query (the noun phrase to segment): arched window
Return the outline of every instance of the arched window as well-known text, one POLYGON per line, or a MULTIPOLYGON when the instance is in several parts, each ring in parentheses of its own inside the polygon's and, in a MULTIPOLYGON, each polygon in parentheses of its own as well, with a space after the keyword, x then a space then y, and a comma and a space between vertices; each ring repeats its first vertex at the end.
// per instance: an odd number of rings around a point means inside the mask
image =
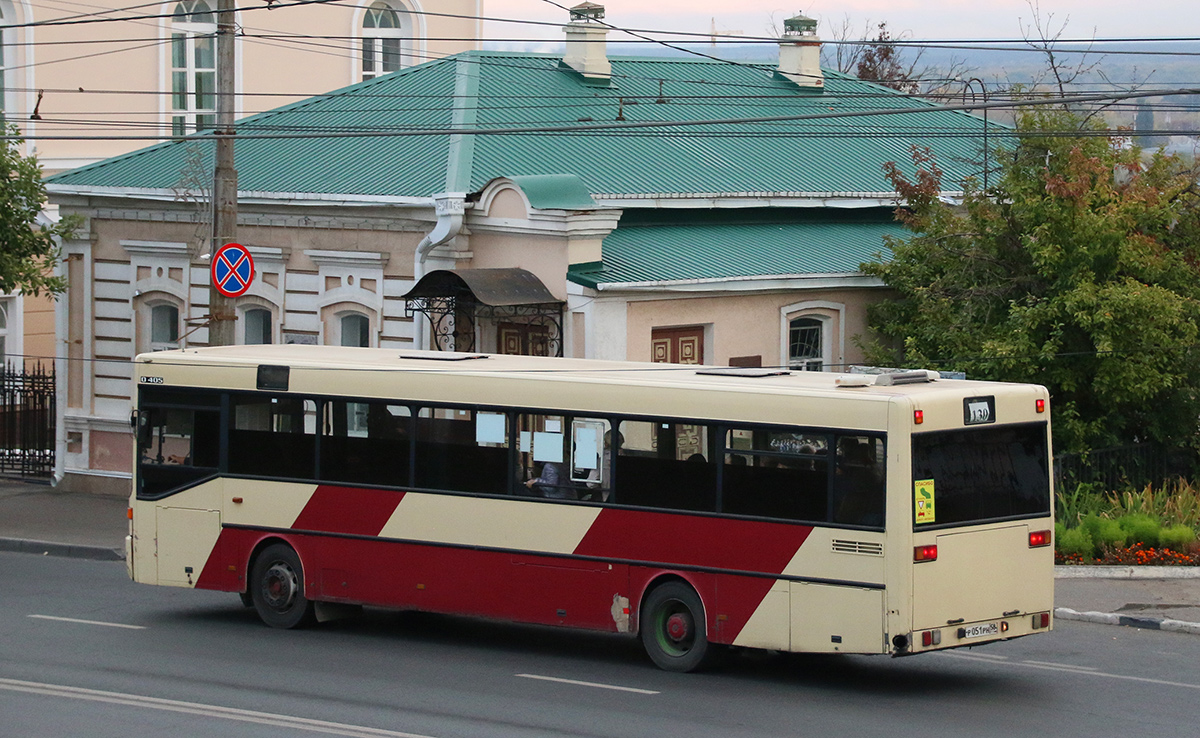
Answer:
POLYGON ((824 346, 824 320, 808 317, 799 317, 791 320, 789 324, 788 353, 789 367, 795 370, 814 371, 821 371, 826 361, 824 346))
POLYGON ((158 304, 151 307, 150 336, 150 351, 157 351, 168 350, 178 348, 179 332, 179 309, 173 304, 158 304))
POLYGON ((252 308, 245 311, 243 316, 244 322, 244 344, 271 344, 273 335, 272 315, 270 310, 263 308, 252 308))
POLYGON ((364 315, 356 313, 348 313, 342 315, 340 319, 340 346, 365 347, 370 346, 370 339, 369 319, 364 315))
POLYGON ((203 0, 183 0, 175 6, 171 20, 171 97, 172 135, 181 136, 215 125, 216 49, 216 21, 209 5, 203 0))
POLYGON ((362 34, 362 77, 364 81, 400 69, 402 65, 402 42, 405 32, 402 26, 401 16, 391 7, 383 2, 374 2, 364 14, 362 34))

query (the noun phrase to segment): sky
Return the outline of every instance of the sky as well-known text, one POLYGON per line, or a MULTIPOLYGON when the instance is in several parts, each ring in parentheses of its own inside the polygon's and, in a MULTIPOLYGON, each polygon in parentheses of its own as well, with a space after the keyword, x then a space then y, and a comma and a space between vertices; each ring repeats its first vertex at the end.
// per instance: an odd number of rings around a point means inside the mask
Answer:
MULTIPOLYGON (((805 0, 783 5, 779 0, 591 0, 605 6, 607 23, 620 27, 709 34, 714 23, 718 31, 740 31, 748 35, 771 35, 772 22, 780 29, 782 20, 799 12, 819 21, 818 35, 829 40, 847 21, 855 37, 861 37, 866 27, 885 20, 895 36, 900 32, 913 39, 1021 39, 1034 17, 1034 11, 1026 0, 805 0)), ((1134 3, 1111 0, 1040 0, 1039 11, 1044 26, 1055 32, 1063 30, 1062 38, 1106 38, 1200 36, 1200 14, 1196 14, 1194 0, 1140 0, 1134 3)), ((565 23, 568 13, 544 0, 483 0, 484 16, 565 23)), ((485 25, 485 39, 511 38, 542 39, 561 43, 563 33, 557 28, 491 23, 485 25)), ((558 5, 570 7, 583 0, 554 0, 558 5)), ((621 34, 610 33, 609 43, 622 41, 621 34)))

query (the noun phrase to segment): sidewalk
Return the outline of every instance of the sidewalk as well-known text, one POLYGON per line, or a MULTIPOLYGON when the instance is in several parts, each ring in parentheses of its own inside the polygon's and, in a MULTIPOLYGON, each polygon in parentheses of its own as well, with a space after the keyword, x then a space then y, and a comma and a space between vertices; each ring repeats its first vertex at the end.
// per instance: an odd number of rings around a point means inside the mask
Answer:
MULTIPOLYGON (((1075 566, 1056 568, 1055 596, 1056 618, 1200 634, 1200 567, 1109 567, 1075 566)), ((0 550, 104 560, 122 560, 127 526, 127 498, 56 491, 48 485, 0 479, 0 550)))

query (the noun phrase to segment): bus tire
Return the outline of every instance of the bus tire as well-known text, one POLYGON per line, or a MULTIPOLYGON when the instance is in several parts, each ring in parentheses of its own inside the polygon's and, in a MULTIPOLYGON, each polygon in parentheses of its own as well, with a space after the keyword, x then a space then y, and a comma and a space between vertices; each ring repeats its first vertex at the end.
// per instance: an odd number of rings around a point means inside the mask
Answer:
POLYGON ((689 585, 679 581, 669 581, 653 589, 646 598, 641 609, 639 629, 643 646, 652 661, 661 669, 674 672, 691 672, 704 666, 711 651, 707 638, 703 606, 699 597, 689 585))
POLYGON ((255 558, 250 584, 251 599, 259 616, 265 624, 275 628, 288 629, 310 624, 315 620, 313 603, 304 596, 302 567, 298 555, 289 545, 276 543, 267 547, 255 558))

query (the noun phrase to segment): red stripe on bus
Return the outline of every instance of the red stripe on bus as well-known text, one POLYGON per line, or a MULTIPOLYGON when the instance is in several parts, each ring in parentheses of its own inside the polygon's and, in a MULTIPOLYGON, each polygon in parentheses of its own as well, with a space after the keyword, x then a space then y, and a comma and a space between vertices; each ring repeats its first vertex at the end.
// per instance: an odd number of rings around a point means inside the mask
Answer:
POLYGON ((609 508, 602 510, 574 551, 576 555, 628 560, 648 563, 752 572, 773 575, 780 574, 813 530, 811 526, 703 517, 609 508))
POLYGON ((291 527, 298 530, 355 535, 377 536, 393 514, 404 496, 404 492, 322 485, 317 487, 312 496, 291 527))
MULTIPOLYGON (((694 583, 705 605, 709 637, 719 643, 732 643, 764 600, 775 581, 774 576, 780 575, 813 530, 810 526, 675 515, 631 510, 604 509, 576 549, 575 554, 638 561, 669 568, 673 565, 749 572, 768 575, 758 577, 727 573, 718 574, 714 581, 701 575, 694 583)), ((639 567, 642 576, 652 576, 652 569, 639 567)), ((634 595, 645 585, 637 583, 634 595)))

